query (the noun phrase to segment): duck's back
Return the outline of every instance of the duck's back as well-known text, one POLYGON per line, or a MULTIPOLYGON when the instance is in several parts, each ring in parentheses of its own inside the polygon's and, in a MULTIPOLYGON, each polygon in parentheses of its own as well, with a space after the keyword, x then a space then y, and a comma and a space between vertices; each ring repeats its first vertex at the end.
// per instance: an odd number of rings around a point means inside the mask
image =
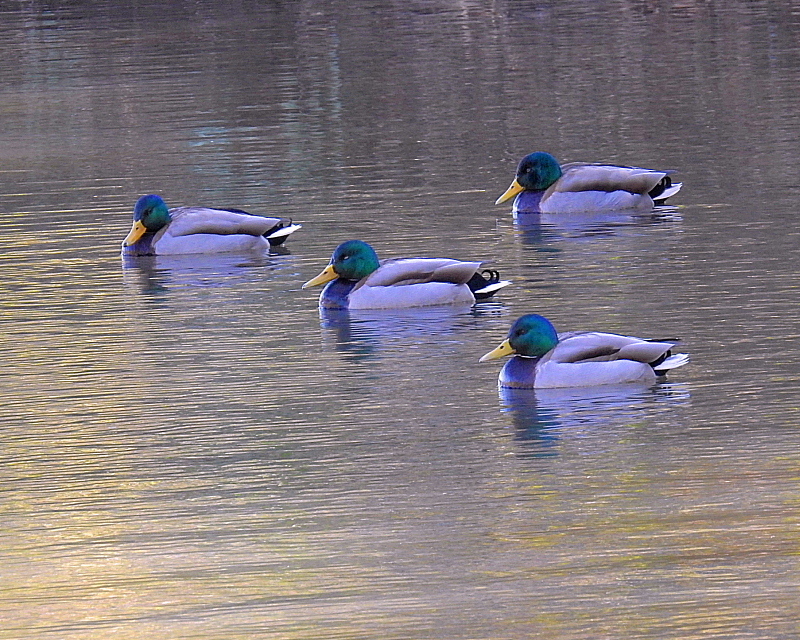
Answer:
POLYGON ((671 342, 665 342, 647 341, 636 337, 602 332, 567 332, 559 334, 559 341, 555 348, 544 357, 550 360, 563 363, 574 363, 586 361, 600 362, 626 359, 646 363, 653 362, 675 345, 671 342))
POLYGON ((152 244, 156 253, 160 255, 226 253, 260 251, 269 250, 269 241, 263 236, 273 228, 281 219, 256 216, 242 212, 200 207, 181 207, 170 210, 171 223, 155 235, 152 244))
POLYGON ((598 164, 578 163, 569 163, 562 166, 563 176, 541 196, 539 208, 542 213, 575 213, 629 211, 646 211, 652 209, 654 202, 648 194, 667 174, 663 172, 637 168, 598 164))
POLYGON ((654 188, 668 173, 634 167, 628 167, 602 164, 582 163, 575 162, 562 165, 562 177, 553 185, 555 191, 564 192, 593 191, 609 191, 624 190, 636 194, 646 194, 654 188))
POLYGON ((273 229, 280 219, 253 215, 243 212, 202 207, 180 207, 170 210, 171 222, 167 228, 167 233, 175 237, 197 234, 241 235, 261 236, 273 229))
POLYGON ((481 262, 466 262, 445 258, 397 258, 382 261, 380 268, 368 276, 364 281, 364 285, 369 287, 432 282, 439 282, 455 284, 466 284, 481 266, 481 262))

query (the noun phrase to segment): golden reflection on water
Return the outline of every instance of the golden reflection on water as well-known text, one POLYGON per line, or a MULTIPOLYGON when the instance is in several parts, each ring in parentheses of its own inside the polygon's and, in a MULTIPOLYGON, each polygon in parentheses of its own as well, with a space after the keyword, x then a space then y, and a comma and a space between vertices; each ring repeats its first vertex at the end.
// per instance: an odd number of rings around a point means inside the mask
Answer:
POLYGON ((4 204, 0 326, 4 482, 0 638, 458 638, 559 637, 699 638, 795 637, 798 619, 796 334, 797 240, 792 182, 796 71, 790 62, 798 24, 787 8, 736 2, 723 6, 612 4, 599 9, 570 2, 533 8, 517 5, 354 6, 347 12, 312 2, 292 9, 266 5, 245 16, 226 6, 111 5, 47 10, 23 5, 4 14, 0 200, 4 204), (496 367, 476 362, 520 313, 544 312, 563 330, 586 328, 683 338, 693 363, 654 388, 498 395, 496 367), (488 305, 399 313, 318 313, 315 293, 299 290, 341 239, 361 236, 385 255, 439 255, 489 261, 515 283, 488 305), (686 186, 674 206, 647 216, 519 221, 491 202, 523 152, 548 148, 566 160, 603 160, 676 168, 686 186), (215 204, 289 216, 304 225, 282 251, 266 256, 121 260, 119 251, 136 197, 152 191, 177 204, 215 204))

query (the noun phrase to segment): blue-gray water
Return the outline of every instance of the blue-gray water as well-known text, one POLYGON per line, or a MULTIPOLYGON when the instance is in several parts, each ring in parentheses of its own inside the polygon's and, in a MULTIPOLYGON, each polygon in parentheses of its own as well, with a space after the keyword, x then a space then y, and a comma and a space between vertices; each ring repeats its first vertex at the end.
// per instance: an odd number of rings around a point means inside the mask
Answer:
POLYGON ((0 347, 1 351, 0 638, 35 640, 323 638, 786 639, 800 637, 800 443, 798 389, 798 215, 800 7, 796 2, 390 2, 200 2, 3 3, 0 7, 0 347), (560 330, 587 328, 682 340, 693 361, 659 386, 497 395, 498 363, 477 365, 477 359, 501 340, 513 319, 529 311, 549 316, 560 330), (353 236, 372 242, 381 256, 422 255, 489 260, 514 283, 492 302, 472 308, 319 315, 315 293, 299 287, 323 267, 336 243, 353 236), (569 160, 600 160, 675 170, 686 186, 669 209, 642 217, 562 218, 519 224, 494 200, 508 185, 519 157, 538 148, 569 160), (217 204, 291 217, 304 225, 279 255, 143 259, 124 266, 118 254, 137 196, 153 191, 172 204, 217 204))

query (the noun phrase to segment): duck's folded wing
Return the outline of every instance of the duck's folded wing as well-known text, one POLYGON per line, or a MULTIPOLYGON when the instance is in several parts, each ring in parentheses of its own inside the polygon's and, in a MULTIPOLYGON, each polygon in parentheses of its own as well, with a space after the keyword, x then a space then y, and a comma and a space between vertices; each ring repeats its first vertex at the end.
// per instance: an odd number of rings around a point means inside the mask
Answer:
POLYGON ((642 341, 638 341, 620 349, 618 356, 621 359, 626 359, 633 360, 645 363, 651 363, 659 359, 668 351, 675 346, 673 343, 642 341))
POLYGON ((601 191, 610 192, 622 190, 637 194, 645 194, 652 190, 668 173, 639 168, 608 165, 580 163, 567 163, 562 166, 563 175, 552 187, 555 191, 562 192, 601 191))
POLYGON ((550 359, 556 362, 570 363, 592 361, 632 360, 644 363, 654 362, 675 345, 670 342, 650 342, 634 337, 598 332, 589 332, 585 333, 559 334, 559 342, 550 355, 550 359))
POLYGON ((282 222, 282 218, 255 216, 243 212, 197 207, 181 207, 170 210, 172 221, 169 227, 169 233, 174 236, 180 236, 196 234, 208 234, 227 235, 240 234, 256 236, 264 235, 282 222))
POLYGON ((466 284, 481 266, 481 262, 465 262, 444 258, 400 258, 383 261, 381 266, 362 283, 366 286, 384 286, 414 284, 429 282, 443 282, 457 284, 466 284))

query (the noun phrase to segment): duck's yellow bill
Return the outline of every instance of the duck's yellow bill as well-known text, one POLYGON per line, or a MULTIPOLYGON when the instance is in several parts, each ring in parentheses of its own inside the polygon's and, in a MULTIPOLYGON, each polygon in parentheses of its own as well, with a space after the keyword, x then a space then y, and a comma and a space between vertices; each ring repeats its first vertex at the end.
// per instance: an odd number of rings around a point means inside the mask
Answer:
POLYGON ((500 204, 510 199, 518 194, 525 189, 523 188, 515 178, 508 189, 496 200, 495 205, 500 204))
POLYGON ((479 362, 484 362, 495 359, 514 354, 516 353, 515 349, 511 346, 509 340, 505 339, 497 348, 481 357, 479 362))
POLYGON ((309 287, 318 286, 334 280, 339 277, 333 266, 329 264, 320 274, 303 284, 302 287, 304 289, 309 287))
POLYGON ((140 239, 147 231, 147 230, 143 223, 137 220, 138 221, 134 221, 131 229, 129 233, 126 237, 123 242, 123 246, 130 246, 140 239))

